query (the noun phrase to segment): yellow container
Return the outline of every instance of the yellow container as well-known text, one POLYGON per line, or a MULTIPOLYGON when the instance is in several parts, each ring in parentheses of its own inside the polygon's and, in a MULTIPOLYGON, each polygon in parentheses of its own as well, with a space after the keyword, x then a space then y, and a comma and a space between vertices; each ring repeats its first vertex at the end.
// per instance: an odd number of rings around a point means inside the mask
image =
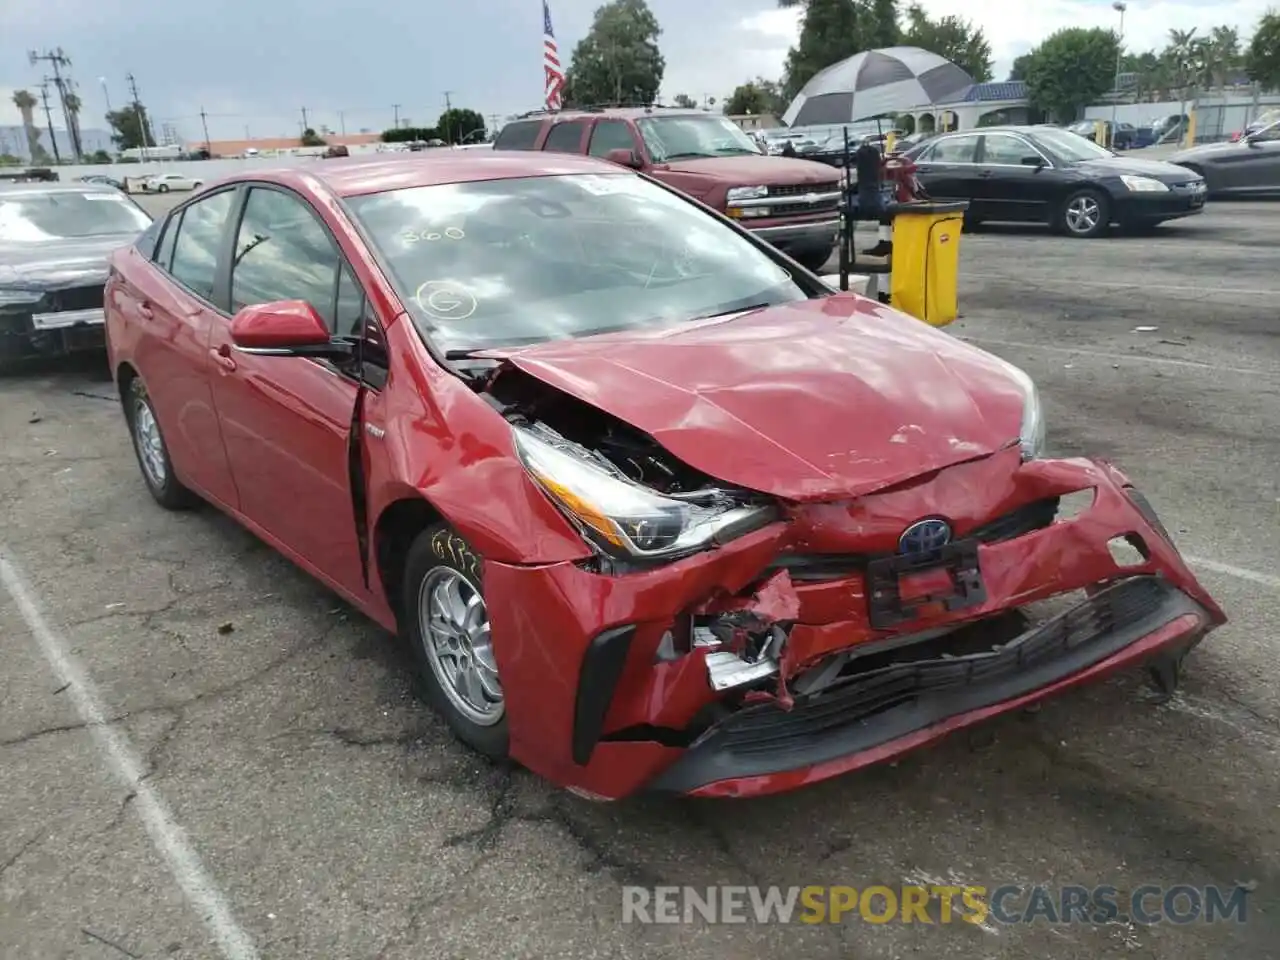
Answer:
POLYGON ((949 325, 958 315, 958 291, 959 251, 964 212, 969 207, 965 201, 945 202, 922 201, 897 205, 892 222, 893 242, 890 277, 890 305, 935 327, 949 325))

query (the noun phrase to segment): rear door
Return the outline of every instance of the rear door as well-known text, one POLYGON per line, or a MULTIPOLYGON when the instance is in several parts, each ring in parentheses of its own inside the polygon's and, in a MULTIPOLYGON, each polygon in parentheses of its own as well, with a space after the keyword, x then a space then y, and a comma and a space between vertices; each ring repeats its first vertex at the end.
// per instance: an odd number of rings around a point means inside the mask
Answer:
POLYGON ((591 131, 588 146, 588 153, 592 156, 604 159, 611 150, 627 150, 633 152, 639 157, 644 155, 630 123, 616 119, 598 119, 591 131))
POLYGON ((213 406, 209 346, 214 324, 222 319, 215 287, 237 191, 230 186, 173 211, 152 257, 152 266, 123 277, 115 294, 123 309, 136 320, 141 331, 133 356, 154 407, 176 471, 203 494, 235 509, 238 499, 213 406))
POLYGON ((917 159, 919 179, 930 196, 936 199, 958 199, 974 201, 977 195, 979 181, 977 159, 980 137, 976 133, 940 137, 927 146, 917 159))
POLYGON ((1251 140, 1243 140, 1232 146, 1226 154, 1214 160, 1221 171, 1221 182, 1224 187, 1244 193, 1251 192, 1272 192, 1280 190, 1280 123, 1275 123, 1254 134, 1251 140))

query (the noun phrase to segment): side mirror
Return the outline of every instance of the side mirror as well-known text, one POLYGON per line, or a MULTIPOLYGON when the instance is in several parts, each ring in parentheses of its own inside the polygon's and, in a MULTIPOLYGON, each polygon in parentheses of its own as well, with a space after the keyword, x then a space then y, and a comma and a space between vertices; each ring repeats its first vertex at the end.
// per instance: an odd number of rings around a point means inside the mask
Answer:
POLYGON ((1262 139, 1258 134, 1253 134, 1245 137, 1245 143, 1250 147, 1257 147, 1262 139))
POLYGON ((620 149, 614 149, 607 152, 605 159, 610 162, 634 169, 640 169, 642 165, 641 160, 634 150, 620 149))
POLYGON ((1044 161, 1042 157, 1038 156, 1023 156, 1020 162, 1023 165, 1039 168, 1044 167, 1044 161))
POLYGON ((352 356, 353 348, 349 342, 332 338, 325 322, 310 303, 299 300, 272 302, 248 306, 239 311, 232 320, 230 332, 233 345, 241 352, 263 355, 291 356, 340 359, 352 356))

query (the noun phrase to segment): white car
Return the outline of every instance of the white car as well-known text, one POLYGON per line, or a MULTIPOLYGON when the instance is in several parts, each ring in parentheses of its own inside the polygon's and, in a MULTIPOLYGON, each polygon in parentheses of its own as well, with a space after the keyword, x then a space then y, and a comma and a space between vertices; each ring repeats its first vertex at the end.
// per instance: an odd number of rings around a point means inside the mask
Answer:
POLYGON ((172 191, 191 191, 199 189, 203 182, 180 174, 169 173, 150 176, 142 182, 142 191, 150 193, 166 193, 172 191))

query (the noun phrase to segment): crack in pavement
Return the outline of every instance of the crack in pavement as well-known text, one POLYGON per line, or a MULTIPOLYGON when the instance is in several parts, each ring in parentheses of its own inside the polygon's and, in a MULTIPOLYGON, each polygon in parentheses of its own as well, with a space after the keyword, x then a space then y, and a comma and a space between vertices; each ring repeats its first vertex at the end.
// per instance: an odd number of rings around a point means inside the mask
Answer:
POLYGON ((11 868, 31 849, 38 844, 41 838, 40 832, 37 832, 19 846, 17 850, 0 864, 0 879, 11 868))

